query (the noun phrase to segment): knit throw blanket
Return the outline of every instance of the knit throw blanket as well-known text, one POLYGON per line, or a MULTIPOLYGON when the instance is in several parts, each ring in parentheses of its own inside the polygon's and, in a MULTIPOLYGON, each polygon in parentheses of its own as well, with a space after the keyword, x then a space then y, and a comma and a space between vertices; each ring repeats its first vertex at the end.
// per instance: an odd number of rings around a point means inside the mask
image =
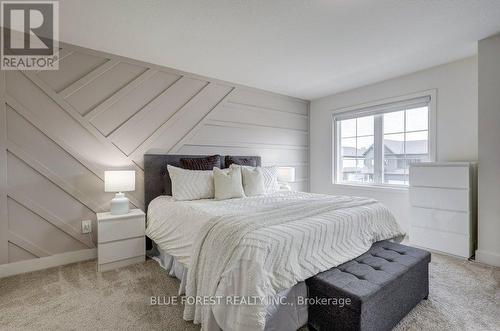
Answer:
POLYGON ((236 296, 240 298, 271 298, 277 293, 294 285, 316 274, 346 262, 366 252, 374 242, 401 236, 402 232, 390 211, 376 200, 357 197, 320 195, 311 195, 306 198, 293 201, 283 201, 265 210, 253 213, 227 215, 211 219, 201 230, 196 240, 187 279, 186 290, 187 297, 204 299, 192 304, 185 304, 184 319, 199 324, 206 330, 215 311, 226 315, 224 328, 230 330, 264 330, 266 317, 266 300, 248 304, 209 304, 203 300, 218 297, 236 296))

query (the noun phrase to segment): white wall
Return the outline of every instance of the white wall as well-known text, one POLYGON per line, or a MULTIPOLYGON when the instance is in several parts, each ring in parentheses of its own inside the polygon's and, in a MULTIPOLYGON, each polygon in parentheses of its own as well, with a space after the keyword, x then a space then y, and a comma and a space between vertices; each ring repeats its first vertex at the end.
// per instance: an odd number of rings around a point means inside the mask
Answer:
POLYGON ((377 199, 389 207, 405 230, 408 230, 409 214, 408 190, 404 189, 368 188, 332 184, 332 151, 331 116, 332 110, 387 98, 399 96, 430 89, 437 89, 437 161, 476 161, 478 156, 478 144, 477 77, 477 56, 465 59, 386 81, 312 101, 310 108, 310 187, 312 192, 323 193, 368 196, 377 199))
POLYGON ((500 34, 479 42, 478 55, 479 94, 479 157, 478 182, 478 249, 475 257, 480 261, 490 264, 500 266, 500 136, 500 34))

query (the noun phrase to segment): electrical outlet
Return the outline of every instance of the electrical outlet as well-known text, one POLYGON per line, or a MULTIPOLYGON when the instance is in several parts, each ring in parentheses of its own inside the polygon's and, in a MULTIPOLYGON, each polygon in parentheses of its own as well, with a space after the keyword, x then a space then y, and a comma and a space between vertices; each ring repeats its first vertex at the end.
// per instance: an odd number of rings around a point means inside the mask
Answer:
POLYGON ((81 224, 82 229, 82 233, 84 234, 92 232, 92 229, 91 220, 83 220, 81 224))

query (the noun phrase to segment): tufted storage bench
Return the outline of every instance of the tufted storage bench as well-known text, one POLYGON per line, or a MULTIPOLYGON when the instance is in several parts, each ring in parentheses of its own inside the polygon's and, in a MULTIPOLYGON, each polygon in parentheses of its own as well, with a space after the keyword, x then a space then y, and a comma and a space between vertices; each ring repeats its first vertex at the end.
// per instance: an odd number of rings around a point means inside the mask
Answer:
POLYGON ((428 273, 428 267, 431 257, 427 251, 387 241, 382 241, 374 244, 369 251, 355 259, 310 278, 306 282, 308 287, 309 313, 308 325, 311 330, 390 330, 423 299, 427 298, 429 290, 428 273))

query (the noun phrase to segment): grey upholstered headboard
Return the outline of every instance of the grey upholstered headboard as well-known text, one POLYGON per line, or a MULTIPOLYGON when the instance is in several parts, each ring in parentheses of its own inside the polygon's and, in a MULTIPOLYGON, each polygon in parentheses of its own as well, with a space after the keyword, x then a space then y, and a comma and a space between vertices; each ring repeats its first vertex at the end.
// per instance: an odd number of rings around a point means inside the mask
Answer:
MULTIPOLYGON (((144 178, 145 206, 146 212, 150 202, 155 198, 161 195, 171 195, 171 181, 168 175, 167 165, 171 165, 179 167, 181 166, 180 160, 183 158, 191 158, 204 157, 208 155, 185 155, 151 154, 144 154, 144 178)), ((255 159, 258 166, 261 165, 261 156, 234 156, 233 159, 255 159)), ((153 248, 151 238, 146 237, 146 249, 149 250, 153 248)), ((221 167, 225 169, 225 158, 221 156, 221 167)))
MULTIPOLYGON (((171 165, 181 167, 180 159, 185 158, 191 158, 204 157, 207 155, 186 155, 144 154, 144 179, 145 205, 146 211, 150 202, 155 198, 161 195, 171 195, 171 183, 169 175, 168 177, 167 165, 171 165)), ((232 156, 233 159, 255 159, 258 166, 261 165, 261 156, 232 156)), ((221 155, 221 167, 225 169, 225 158, 221 155)))

